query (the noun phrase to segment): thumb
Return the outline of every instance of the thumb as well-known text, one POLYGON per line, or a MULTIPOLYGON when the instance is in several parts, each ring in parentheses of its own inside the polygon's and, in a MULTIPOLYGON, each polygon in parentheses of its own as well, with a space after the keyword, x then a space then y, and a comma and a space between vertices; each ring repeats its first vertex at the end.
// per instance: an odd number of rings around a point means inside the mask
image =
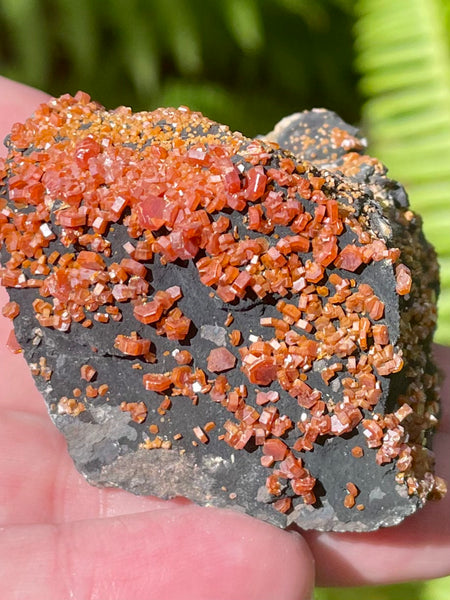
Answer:
POLYGON ((95 519, 57 525, 12 526, 2 530, 0 537, 0 597, 39 600, 136 600, 152 600, 158 598, 171 600, 309 600, 313 587, 313 562, 309 549, 300 535, 283 531, 247 516, 231 511, 188 506, 104 519, 95 519))

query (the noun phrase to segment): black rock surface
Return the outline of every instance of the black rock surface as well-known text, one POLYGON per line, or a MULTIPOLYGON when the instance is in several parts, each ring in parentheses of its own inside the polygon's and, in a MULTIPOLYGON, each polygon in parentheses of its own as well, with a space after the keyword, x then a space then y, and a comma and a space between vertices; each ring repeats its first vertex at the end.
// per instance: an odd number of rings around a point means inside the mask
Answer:
MULTIPOLYGON (((38 327, 31 304, 38 295, 33 291, 9 290, 11 299, 20 303, 22 313, 15 321, 16 336, 28 362, 38 364, 43 357, 53 373, 48 383, 38 376, 35 381, 48 404, 51 418, 66 437, 70 453, 77 467, 92 484, 121 487, 135 493, 163 497, 184 496, 200 504, 234 507, 278 525, 286 525, 286 516, 275 511, 270 505, 275 499, 267 494, 264 487, 267 471, 259 462, 260 450, 252 448, 237 452, 211 433, 208 445, 191 445, 197 440, 192 429, 213 420, 221 433, 231 413, 200 393, 197 407, 186 397, 173 398, 171 407, 163 417, 157 411, 163 396, 142 390, 142 372, 166 372, 176 365, 172 352, 182 346, 164 337, 154 338, 160 359, 155 365, 143 365, 143 371, 132 368, 138 361, 125 357, 113 348, 115 335, 129 332, 131 327, 145 335, 145 326, 136 327, 131 311, 124 310, 124 319, 118 323, 95 323, 91 330, 72 323, 70 334, 38 327), (104 398, 91 400, 86 411, 75 417, 57 412, 58 401, 78 387, 84 392, 87 383, 80 378, 80 367, 87 363, 98 371, 93 385, 108 384, 109 390, 104 398), (168 450, 138 449, 148 432, 149 423, 157 423, 161 437, 171 439, 180 431, 184 436, 168 450), (121 412, 120 402, 142 401, 147 403, 149 414, 143 425, 131 421, 128 412, 121 412)), ((354 458, 350 451, 355 446, 365 446, 362 427, 352 433, 323 440, 302 457, 306 466, 320 481, 317 506, 307 506, 299 502, 287 519, 306 529, 362 531, 395 524, 414 511, 420 503, 418 496, 408 497, 405 489, 395 483, 395 463, 379 466, 375 462, 376 449, 366 449, 363 458, 354 458), (346 485, 351 480, 361 491, 357 501, 365 505, 364 511, 348 510, 343 505, 346 485)), ((276 316, 276 311, 271 304, 254 302, 248 309, 225 306, 216 298, 210 298, 208 288, 199 284, 195 268, 189 263, 183 266, 172 264, 162 266, 153 264, 153 278, 165 287, 176 284, 182 286, 185 295, 177 305, 194 321, 197 331, 187 346, 195 358, 195 365, 205 369, 208 353, 215 347, 209 327, 214 328, 220 345, 229 338, 224 323, 229 311, 234 315, 233 327, 240 329, 245 340, 251 335, 266 335, 259 323, 260 316, 276 316)), ((379 280, 378 293, 390 308, 387 321, 393 329, 398 328, 398 312, 394 311, 393 275, 377 262, 367 272, 367 281, 379 280)), ((390 377, 384 383, 385 394, 377 410, 391 412, 396 397, 390 390, 402 386, 390 377)), ((325 364, 317 363, 317 371, 310 375, 309 382, 328 395, 339 393, 339 378, 329 390, 320 378, 320 370, 325 364)), ((277 406, 281 414, 292 414, 292 398, 282 393, 277 406)), ((226 375, 233 388, 244 382, 243 374, 236 369, 226 375)), ((297 421, 306 410, 298 407, 297 421)), ((285 437, 295 440, 295 431, 285 437)), ((237 354, 228 341, 227 348, 237 354)), ((119 234, 116 248, 121 247, 119 234)))
MULTIPOLYGON (((69 333, 39 326, 31 303, 40 295, 37 289, 9 289, 10 299, 20 304, 20 314, 14 321, 16 335, 28 363, 36 370, 44 359, 52 374, 48 381, 36 374, 36 383, 47 403, 51 418, 67 440, 69 451, 78 470, 94 485, 119 487, 134 493, 168 498, 184 496, 199 504, 234 508, 280 526, 294 523, 305 529, 344 531, 366 531, 397 524, 424 503, 418 495, 408 495, 406 486, 396 483, 396 462, 378 465, 375 459, 377 448, 366 448, 362 424, 344 436, 319 436, 313 451, 300 454, 305 466, 318 481, 316 489, 317 503, 305 506, 300 498, 294 499, 293 509, 287 515, 276 512, 271 505, 277 498, 269 495, 265 487, 268 469, 260 464, 261 450, 250 442, 244 450, 235 450, 218 438, 231 415, 228 410, 199 391, 197 405, 185 396, 171 397, 171 407, 163 414, 158 409, 165 395, 144 391, 142 383, 142 373, 163 373, 176 367, 173 351, 187 348, 194 357, 194 366, 204 370, 212 380, 216 375, 207 372, 207 358, 212 348, 225 346, 239 359, 238 349, 230 345, 230 329, 241 330, 245 346, 253 336, 267 337, 267 329, 259 324, 262 316, 279 317, 272 294, 262 300, 251 296, 232 304, 224 303, 199 281, 198 272, 191 260, 163 264, 157 255, 149 265, 151 291, 179 285, 184 295, 176 304, 193 323, 188 338, 181 342, 154 335, 151 327, 135 321, 130 303, 120 304, 124 319, 106 324, 94 321, 91 329, 72 322, 69 333), (117 334, 129 335, 131 329, 143 337, 151 337, 157 358, 155 365, 124 355, 113 347, 117 334), (85 396, 87 382, 80 378, 80 369, 87 363, 97 371, 92 385, 108 384, 107 394, 90 399, 85 396), (61 397, 72 397, 75 388, 80 388, 86 410, 75 416, 57 410, 61 397), (157 425, 161 437, 172 442, 172 448, 148 450, 140 446, 149 435, 149 424, 157 425), (120 409, 121 402, 145 402, 149 413, 144 423, 133 422, 129 412, 120 409), (356 501, 364 510, 348 509, 343 504, 347 482, 353 482, 360 491, 356 501), (200 443, 192 430, 209 422, 215 423, 207 444, 200 443), (364 447, 364 456, 356 459, 350 452, 356 446, 364 447), (229 312, 235 317, 231 328, 224 326, 229 312), (173 442, 179 432, 183 437, 173 442)), ((304 152, 296 134, 309 127, 317 141, 323 138, 320 129, 330 116, 324 113, 309 112, 285 126, 281 125, 270 138, 303 158, 318 162, 317 175, 325 174, 328 186, 334 182, 337 191, 344 177, 339 172, 339 160, 349 151, 360 150, 365 146, 356 136, 357 132, 339 120, 332 121, 333 127, 346 128, 354 141, 337 150, 329 162, 330 150, 326 144, 316 144, 315 149, 304 152)), ((392 211, 404 204, 403 189, 372 169, 371 174, 353 178, 341 201, 354 189, 358 188, 357 209, 362 213, 370 206, 372 228, 391 248, 402 244, 399 226, 393 226, 392 211), (382 206, 372 192, 374 184, 392 198, 391 207, 382 206)), ((403 312, 411 309, 413 301, 401 299, 395 292, 396 280, 393 266, 384 261, 371 263, 355 275, 360 283, 369 283, 387 308, 381 322, 389 327, 391 343, 401 345, 403 312)), ((396 411, 398 394, 403 393, 408 380, 401 372, 381 378, 383 393, 375 411, 381 414, 396 411)), ((341 373, 327 387, 321 377, 321 371, 334 360, 316 360, 307 382, 322 392, 324 398, 338 402, 342 392, 341 373)), ((112 252, 107 264, 129 257, 122 246, 130 239, 125 226, 120 220, 108 234, 112 252)), ((272 385, 281 394, 277 407, 281 414, 288 414, 295 423, 307 412, 279 387, 272 385)), ((250 384, 240 369, 236 368, 226 374, 231 387, 247 384, 250 405, 258 386, 250 384)), ((420 348, 414 364, 433 376, 435 369, 426 354, 420 348)), ((245 231, 243 215, 237 211, 228 215, 238 230, 245 231)), ((339 239, 342 244, 356 242, 356 234, 349 230, 339 239)), ((268 167, 277 164, 282 152, 273 149, 268 167)), ((295 428, 282 436, 288 445, 296 439, 295 428)), ((46 252, 66 250, 55 240, 46 252)), ((423 285, 437 285, 433 273, 423 285)), ((281 237, 287 233, 287 228, 278 227, 274 230, 281 237)), ((5 264, 10 256, 3 246, 1 258, 5 264)), ((429 252, 420 233, 421 252, 429 252)), ((350 273, 333 269, 344 277, 350 273)))

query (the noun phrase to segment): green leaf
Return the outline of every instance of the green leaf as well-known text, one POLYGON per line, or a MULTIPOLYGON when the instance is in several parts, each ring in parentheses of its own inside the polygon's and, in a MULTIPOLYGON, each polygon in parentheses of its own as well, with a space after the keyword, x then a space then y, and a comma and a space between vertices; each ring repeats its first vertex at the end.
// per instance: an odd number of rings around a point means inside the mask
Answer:
POLYGON ((263 46, 264 40, 263 24, 258 4, 255 0, 222 0, 222 6, 224 11, 224 15, 229 29, 238 44, 243 51, 247 53, 255 53, 261 50, 263 46))
POLYGON ((448 188, 450 185, 450 180, 434 182, 429 180, 422 184, 416 182, 414 186, 414 208, 425 217, 429 213, 440 213, 444 214, 448 211, 449 203, 448 188))
POLYGON ((329 24, 329 11, 327 10, 327 6, 323 6, 321 2, 312 3, 308 0, 276 0, 278 4, 290 12, 298 15, 302 17, 309 27, 316 30, 320 30, 329 24))
POLYGON ((186 75, 194 75, 200 72, 202 68, 202 56, 200 38, 197 28, 196 19, 190 3, 185 0, 153 0, 155 10, 155 14, 159 16, 159 20, 162 27, 160 32, 164 37, 164 42, 170 49, 174 60, 180 72, 186 75))
POLYGON ((138 0, 111 0, 109 16, 116 28, 122 59, 132 81, 139 95, 144 97, 157 91, 159 84, 159 57, 152 22, 149 15, 142 15, 138 0))
POLYGON ((425 583, 424 586, 424 593, 423 598, 427 600, 448 600, 450 593, 450 577, 447 577, 439 579, 435 579, 425 583))
POLYGON ((97 12, 90 0, 78 0, 75 2, 72 0, 57 0, 58 10, 56 11, 57 33, 60 41, 66 49, 69 57, 72 62, 74 71, 74 79, 81 76, 90 78, 95 71, 97 64, 99 49, 99 38, 96 32, 98 26, 97 19, 97 12))
POLYGON ((422 595, 423 584, 419 582, 387 586, 360 587, 350 588, 327 588, 317 589, 315 593, 316 600, 397 600, 401 599, 416 600, 421 600, 425 599, 422 595))
POLYGON ((439 262, 440 263, 440 267, 441 285, 446 289, 450 289, 450 257, 442 257, 439 262))
POLYGON ((50 42, 43 12, 43 4, 38 0, 0 0, 0 14, 3 18, 6 28, 9 32, 15 55, 14 62, 2 74, 15 77, 16 72, 21 72, 21 78, 25 79, 30 85, 45 87, 49 77, 50 53, 50 42))

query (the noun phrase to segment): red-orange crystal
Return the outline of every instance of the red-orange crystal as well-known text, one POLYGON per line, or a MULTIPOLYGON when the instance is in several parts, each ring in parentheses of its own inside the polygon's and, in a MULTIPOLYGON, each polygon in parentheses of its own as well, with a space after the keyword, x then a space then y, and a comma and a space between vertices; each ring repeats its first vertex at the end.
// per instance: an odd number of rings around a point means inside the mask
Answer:
POLYGON ((151 341, 147 339, 138 338, 137 335, 126 336, 122 335, 118 335, 115 340, 114 346, 122 352, 127 355, 132 356, 137 356, 144 355, 148 353, 150 349, 151 341))
POLYGON ((209 371, 218 373, 232 369, 236 363, 236 358, 228 349, 224 347, 212 349, 209 355, 207 361, 207 367, 209 371))

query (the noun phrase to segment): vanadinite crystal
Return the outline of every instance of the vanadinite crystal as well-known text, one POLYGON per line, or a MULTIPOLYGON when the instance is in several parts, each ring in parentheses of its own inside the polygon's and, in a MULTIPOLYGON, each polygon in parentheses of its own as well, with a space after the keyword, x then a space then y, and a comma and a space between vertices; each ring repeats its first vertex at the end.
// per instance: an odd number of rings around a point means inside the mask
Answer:
POLYGON ((410 211, 403 187, 387 178, 382 164, 360 153, 365 146, 355 131, 328 111, 314 111, 284 119, 265 140, 247 138, 184 107, 134 114, 124 107, 108 112, 80 92, 73 98, 67 95, 40 106, 27 122, 15 125, 7 139, 8 157, 0 166, 1 188, 0 207, 1 281, 12 297, 2 313, 14 321, 17 338, 47 404, 51 418, 67 438, 69 451, 78 469, 95 485, 118 486, 135 493, 169 497, 184 496, 200 504, 234 507, 281 526, 293 523, 318 530, 363 531, 396 524, 431 497, 443 495, 446 486, 434 473, 429 443, 438 420, 438 379, 429 348, 436 320, 437 268, 434 252, 423 238, 419 218, 410 211))

